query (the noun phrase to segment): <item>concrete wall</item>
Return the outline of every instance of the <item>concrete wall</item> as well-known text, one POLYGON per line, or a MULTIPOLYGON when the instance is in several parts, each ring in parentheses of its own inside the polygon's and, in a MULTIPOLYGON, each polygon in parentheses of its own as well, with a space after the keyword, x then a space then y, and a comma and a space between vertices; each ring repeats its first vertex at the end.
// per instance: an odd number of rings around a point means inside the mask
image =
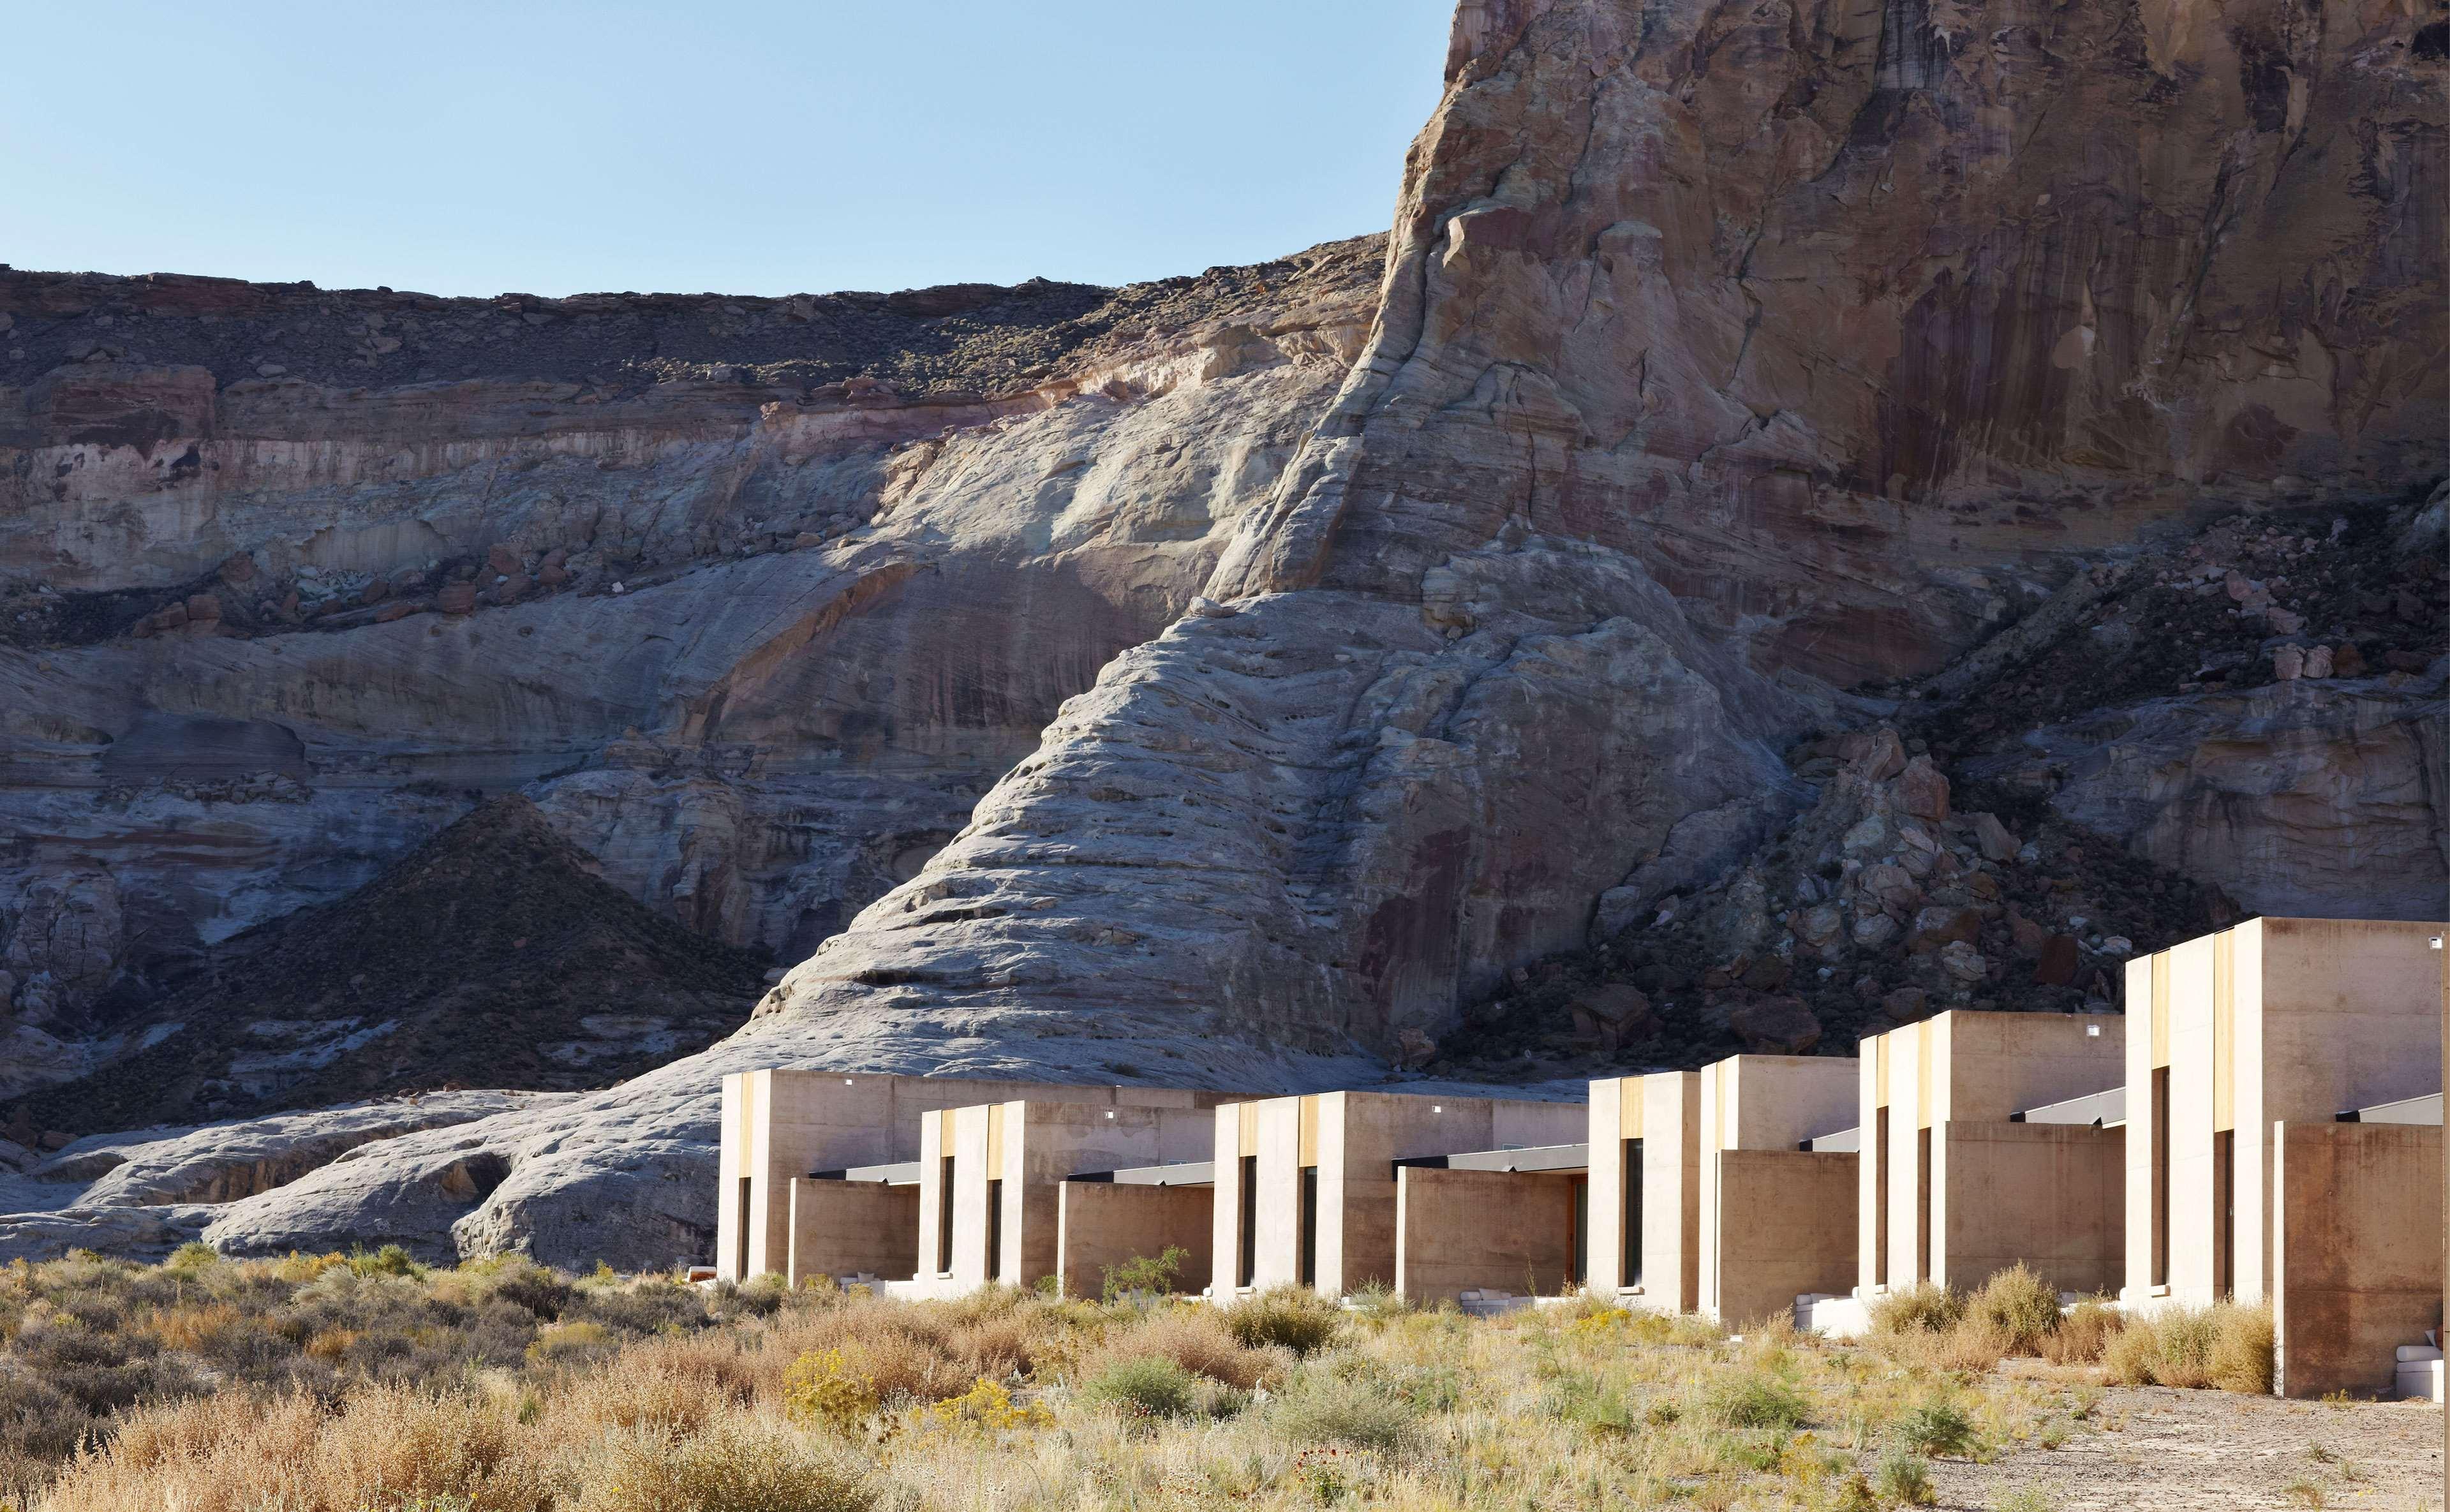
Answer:
POLYGON ((881 1076, 773 1069, 728 1075, 723 1078, 715 1267, 719 1276, 736 1280, 786 1269, 789 1240, 788 1181, 815 1171, 907 1161, 918 1155, 923 1117, 941 1109, 1028 1097, 1132 1106, 1203 1109, 1215 1105, 1225 1095, 1171 1088, 1118 1088, 925 1076, 881 1076))
POLYGON ((792 1177, 787 1186, 790 1238, 784 1275, 792 1287, 819 1274, 840 1278, 863 1273, 901 1281, 918 1273, 920 1192, 917 1186, 792 1177))
POLYGON ((1170 1247, 1187 1251, 1174 1283, 1177 1291, 1196 1295, 1211 1284, 1214 1192, 1212 1188, 1065 1181, 1059 1185, 1058 1255, 1056 1265, 1065 1295, 1092 1298, 1102 1296, 1105 1269, 1138 1258, 1157 1258, 1170 1247))
POLYGON ((1582 1141, 1588 1115, 1582 1104, 1349 1092, 1260 1100, 1216 1110, 1214 1143, 1216 1177, 1213 1248, 1220 1297, 1235 1289, 1241 1222, 1238 1163, 1245 1154, 1256 1158, 1257 1191, 1254 1214, 1254 1289, 1298 1282, 1300 1261, 1301 1170, 1315 1167, 1319 1185, 1314 1286, 1324 1295, 1341 1295, 1373 1282, 1393 1286, 1397 1222, 1394 1159, 1582 1141))
POLYGON ((2127 1297, 2133 1305, 2207 1304, 2225 1292, 2249 1302, 2266 1297, 2273 1258, 2270 1224, 2275 1122, 2319 1123, 2342 1111, 2440 1090, 2440 964, 2429 943, 2440 923, 2262 918, 2131 962, 2128 967, 2129 1074, 2127 1297), (2168 1128, 2158 1129, 2150 1088, 2155 1068, 2168 1069, 2168 1128), (2230 1211, 2220 1211, 2221 1149, 2228 1149, 2230 1211), (2156 1281, 2153 1254, 2156 1228, 2166 1236, 2167 1274, 2156 1281), (2166 1140, 2167 1193, 2161 1188, 2155 1139, 2166 1140))
POLYGON ((1777 1315, 1791 1315, 1796 1299, 1806 1292, 1844 1293, 1854 1282, 1857 1222, 1856 1191, 1857 1155, 1851 1153, 1809 1153, 1792 1150, 1721 1150, 1711 1157, 1719 1201, 1714 1226, 1720 1238, 1702 1277, 1703 1311, 1731 1327, 1746 1327, 1777 1315))
POLYGON ((2394 1388, 2395 1347, 2424 1342, 2423 1334, 2441 1325, 2443 1278, 2442 1129, 2411 1125, 2282 1122, 2275 1131, 2273 1302, 2280 1395, 2315 1398, 2333 1391, 2388 1396, 2394 1388))
POLYGON ((1587 1288, 1602 1295, 1615 1295, 1623 1305, 1667 1312, 1692 1311, 1698 1305, 1701 1118, 1700 1073, 1670 1072, 1592 1081, 1585 1138, 1589 1148, 1587 1288), (1643 1202, 1640 1256, 1627 1256, 1624 1252, 1624 1140, 1641 1140, 1643 1202))
MULTIPOLYGON (((1831 1161, 1842 1161, 1849 1184, 1855 1180, 1855 1155, 1808 1154, 1797 1149, 1800 1141, 1854 1126, 1859 1076, 1855 1059, 1815 1056, 1738 1056, 1703 1068, 1701 1074, 1697 1310, 1731 1323, 1746 1322, 1762 1314, 1741 1311, 1758 1301, 1765 1278, 1793 1273, 1821 1278, 1842 1272, 1840 1284, 1797 1289, 1846 1291, 1854 1283, 1857 1193, 1851 1184, 1834 1200, 1824 1187, 1831 1161), (1721 1190, 1721 1172, 1739 1168, 1760 1181, 1792 1180, 1820 1205, 1836 1200, 1843 1213, 1754 1206, 1749 1195, 1721 1190), (1737 1151, 1784 1155, 1796 1161, 1791 1177, 1763 1175, 1776 1162, 1741 1162, 1731 1168, 1716 1157, 1737 1151), (1842 1228, 1844 1247, 1832 1257, 1816 1249, 1842 1228)), ((1797 1291, 1790 1291, 1779 1306, 1791 1308, 1797 1291)))
POLYGON ((1971 1291, 1998 1272, 2022 1262, 2061 1291, 2115 1294, 2124 1271, 2124 1130, 2066 1125, 1950 1121, 1935 1131, 1935 1176, 1939 1213, 1935 1223, 1935 1273, 1940 1283, 1971 1291))
POLYGON ((1927 1280, 1971 1291, 1996 1270, 2022 1260, 2046 1273, 2089 1278, 2062 1289, 2115 1289, 2124 1269, 2122 1171, 2099 1165, 2121 1148, 2113 1132, 2086 1130, 2084 1135, 2022 1135, 2011 1114, 2119 1086, 2127 1075, 2126 1022, 2118 1016, 1952 1012, 1866 1040, 1859 1062, 1857 1121, 1863 1133, 1858 1178, 1857 1290, 1865 1298, 1927 1280), (1975 1171, 1961 1173, 1954 1141, 1980 1139, 1975 1171), (2115 1210, 2102 1219, 2103 1180, 2115 1210), (2011 1180, 2011 1185, 1986 1190, 1985 1178, 2011 1180))
POLYGON ((1026 1289, 1057 1273, 1060 1210, 1060 1184, 1069 1175, 1197 1158, 1207 1154, 1213 1114, 1203 1109, 1037 1100, 1017 1100, 941 1111, 921 1124, 919 1224, 920 1290, 931 1294, 961 1294, 992 1281, 1026 1289), (952 1157, 951 1243, 943 1242, 944 1156, 952 1157), (996 1186, 997 1215, 989 1212, 990 1183, 996 1186), (994 1264, 989 1264, 989 1237, 999 1242, 994 1264))
POLYGON ((1495 1288, 1522 1295, 1559 1295, 1569 1289, 1574 1267, 1574 1208, 1578 1175, 1402 1167, 1396 1180, 1398 1223, 1394 1288, 1405 1297, 1422 1302, 1457 1299, 1464 1289, 1495 1288))

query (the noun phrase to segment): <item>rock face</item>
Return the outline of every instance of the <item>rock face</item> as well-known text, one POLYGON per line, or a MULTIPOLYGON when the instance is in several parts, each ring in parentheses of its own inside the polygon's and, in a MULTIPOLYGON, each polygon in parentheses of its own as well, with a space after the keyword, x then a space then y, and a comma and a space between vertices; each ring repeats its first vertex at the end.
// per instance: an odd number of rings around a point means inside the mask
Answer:
POLYGON ((660 917, 591 874, 585 856, 552 829, 526 798, 511 794, 481 804, 340 903, 304 908, 214 948, 190 981, 113 1029, 119 1052, 101 1069, 27 1098, 19 1112, 46 1129, 113 1130, 161 1118, 194 1121, 474 1083, 554 1091, 592 1088, 701 1048, 737 1028, 763 975, 758 959, 660 917))
MULTIPOLYGON (((323 795, 402 780, 518 782, 632 894, 696 927, 801 960, 724 1045, 561 1107, 398 1138, 222 1211, 213 1242, 258 1250, 405 1237, 427 1249, 668 1264, 710 1229, 713 1078, 760 1063, 1298 1088, 1435 1048, 1528 963, 1707 888, 1708 1013, 1644 987, 1671 1030, 1789 1048, 2000 984, 2028 932, 2003 862, 1934 756, 1946 731, 1853 737, 1913 690, 1959 699, 2090 625, 2122 553, 2218 513, 2420 499, 2442 465, 2441 101, 2413 14, 2370 0, 2311 19, 2279 0, 2208 6, 1846 4, 1739 10, 1612 0, 1472 0, 1457 12, 1444 101, 1413 147, 1373 306, 1351 247, 1230 280, 1195 311, 1150 294, 1079 344, 986 331, 1045 363, 968 397, 923 389, 960 363, 907 332, 786 396, 738 371, 632 390, 612 370, 564 386, 381 391, 379 410, 442 417, 405 447, 321 384, 133 369, 143 345, 29 386, 16 561, 120 531, 96 556, 144 569, 131 597, 77 564, 73 602, 18 607, 48 648, 0 662, 21 765, 80 775, 7 799, 53 877, 86 855, 113 881, 125 937, 212 909, 129 905, 164 890, 137 860, 231 800, 379 851, 425 816, 323 795), (255 535, 238 542, 182 524, 180 489, 214 489, 255 535), (1823 843, 1860 863, 1845 900, 1794 896, 1823 843), (207 389, 234 448, 182 448, 207 389), (1865 763, 1838 804, 1799 766, 1865 763), (1813 952, 1721 948, 1750 924, 1813 952), (1800 824, 1816 851, 1740 865, 1800 824)), ((2307 610, 2245 573, 2226 609, 2282 638, 2307 610)), ((2338 826, 2248 821, 2287 847, 2331 845, 2338 826)), ((91 979, 82 925, 46 948, 91 979)), ((2022 860, 2015 875, 2054 894, 2060 860, 2022 860)), ((367 318, 357 362, 399 361, 367 318)), ((2048 802, 2089 813, 2081 779, 2048 802)), ((2088 930, 2076 965, 2117 954, 2088 930)), ((467 340, 513 339, 489 313, 467 340)))
POLYGON ((2120 5, 1782 9, 1758 16, 1587 0, 1514 0, 1459 11, 1445 102, 1414 148, 1371 346, 1265 508, 1245 519, 1194 614, 1110 665, 941 853, 786 979, 760 1013, 836 1018, 847 1037, 930 1033, 984 1015, 1060 1010, 1380 1049, 1443 1027, 1507 965, 1579 939, 1604 891, 1625 912, 1740 855, 1801 802, 1775 752, 1786 737, 1840 716, 1829 686, 1934 671, 2037 596, 2053 565, 2199 506, 2397 494, 2439 469, 2440 285, 2428 242, 2443 192, 2403 154, 2442 138, 2405 16, 2376 4, 2306 29, 2276 3, 2149 17, 2120 5))
POLYGON ((227 283, 0 273, 0 999, 47 1036, 71 1040, 173 989, 219 941, 271 918, 343 895, 485 795, 521 786, 614 884, 698 932, 791 961, 920 863, 1114 651, 1152 636, 1190 601, 1237 515, 1261 496, 1358 349, 1382 258, 1374 238, 1269 264, 1115 291, 1048 285, 770 301, 622 297, 481 301, 227 283))

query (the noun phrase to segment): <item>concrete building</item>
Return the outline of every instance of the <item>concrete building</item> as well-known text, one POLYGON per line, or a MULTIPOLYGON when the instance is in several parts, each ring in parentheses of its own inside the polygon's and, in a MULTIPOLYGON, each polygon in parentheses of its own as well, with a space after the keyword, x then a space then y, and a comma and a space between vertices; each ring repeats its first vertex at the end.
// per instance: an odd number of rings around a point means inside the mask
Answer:
POLYGON ((1079 1087, 1011 1081, 831 1073, 772 1069, 729 1075, 723 1079, 715 1266, 717 1276, 734 1281, 778 1272, 793 1284, 815 1274, 909 1278, 920 1271, 918 1173, 923 1117, 946 1108, 1023 1097, 1142 1107, 1208 1108, 1225 1095, 1172 1089, 1079 1087))
MULTIPOLYGON (((1850 1136, 1857 1115, 1858 1073, 1853 1058, 1745 1055, 1723 1059, 1699 1072, 1698 1189, 1696 1237, 1696 1310, 1734 1327, 1792 1311, 1799 1295, 1845 1293, 1853 1285, 1857 1261, 1857 1159, 1850 1136)), ((1671 1222, 1673 1193, 1650 1192, 1645 1182, 1644 1226, 1671 1222)))
POLYGON ((1297 1284, 1338 1296, 1373 1282, 1393 1287, 1408 1263, 1419 1295, 1450 1295, 1478 1276, 1498 1287, 1558 1292, 1576 1279, 1571 1172, 1534 1172, 1556 1180, 1521 1183, 1518 1173, 1401 1162, 1574 1144, 1587 1128, 1587 1113, 1580 1104, 1416 1095, 1345 1092, 1245 1102, 1215 1110, 1213 1221, 1214 1293, 1219 1299, 1281 1284, 1297 1284), (1499 1178, 1507 1207, 1488 1209, 1492 1187, 1487 1176, 1499 1178))
POLYGON ((1069 1178, 1203 1160, 1212 1153, 1214 1099, 1186 1093, 1172 1106, 1031 1098, 944 1110, 922 1119, 917 1192, 919 1265, 913 1295, 956 1295, 994 1282, 1030 1289, 1047 1276, 1060 1275, 1069 1293, 1099 1294, 1098 1265, 1160 1252, 1168 1241, 1192 1250, 1195 1272, 1176 1279, 1196 1291, 1207 1282, 1205 1188, 1069 1178), (1068 1266, 1061 1252, 1068 1197, 1074 1253, 1068 1266))
POLYGON ((2125 1020, 2117 1016, 1954 1011, 1867 1039, 1859 1051, 1859 1180, 1858 1296, 1868 1299, 1926 1281, 1972 1291, 1995 1272, 2024 1262, 2063 1292, 2114 1292, 2124 1272, 2124 1152, 2125 1020))
POLYGON ((1661 1312, 1689 1312, 1699 1308, 1701 1072, 1666 1072, 1591 1082, 1588 1108, 1586 1286, 1596 1294, 1616 1297, 1621 1305, 1661 1312))
MULTIPOLYGON (((1852 1058, 1740 1056, 1701 1070, 1595 1080, 1590 1087, 1582 1152, 1584 1278, 1588 1289, 1631 1308, 1666 1312, 1700 1311, 1738 1325, 1788 1310, 1802 1294, 1850 1289, 1856 1249, 1854 1126, 1857 1077, 1852 1058)), ((1513 1205, 1521 1176, 1496 1199, 1509 1214, 1543 1212, 1513 1205)), ((1543 1217, 1538 1231, 1555 1232, 1555 1219, 1543 1217)), ((1516 1216, 1508 1226, 1527 1229, 1530 1218, 1516 1216)))
POLYGON ((2402 1122, 2441 1088, 2440 924, 2263 918, 2132 961, 2128 965, 2127 1301, 2130 1306, 2202 1305, 2226 1297, 2273 1304, 2281 1393, 2386 1392, 2394 1386, 2395 1352, 2440 1326, 2442 1296, 2441 1134, 2439 1125, 2402 1122))

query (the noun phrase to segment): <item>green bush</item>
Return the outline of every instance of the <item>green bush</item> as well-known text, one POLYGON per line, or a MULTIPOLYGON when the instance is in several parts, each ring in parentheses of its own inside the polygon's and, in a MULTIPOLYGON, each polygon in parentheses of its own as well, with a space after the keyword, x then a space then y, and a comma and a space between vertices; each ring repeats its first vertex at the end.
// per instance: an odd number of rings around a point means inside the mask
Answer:
POLYGON ((1110 1304, 1131 1293, 1152 1293, 1162 1296, 1173 1292, 1183 1264, 1189 1259, 1189 1251, 1178 1246, 1168 1246, 1157 1257, 1136 1256, 1119 1264, 1101 1268, 1102 1300, 1110 1304))
POLYGON ((426 1274, 426 1268, 418 1263, 402 1246, 393 1242, 369 1254, 361 1249, 352 1251, 347 1263, 352 1270, 361 1276, 385 1275, 420 1279, 426 1274))
POLYGON ((1960 1294, 1927 1281, 1908 1289, 1894 1291, 1873 1302, 1868 1312, 1872 1333, 1892 1336, 1916 1331, 1939 1333, 1954 1328, 1965 1315, 1965 1298, 1960 1294))
POLYGON ((1380 1389, 1370 1380, 1341 1378, 1324 1370, 1310 1369, 1299 1372, 1268 1409, 1268 1424, 1286 1440, 1304 1444, 1342 1444, 1364 1448, 1393 1449, 1408 1442, 1414 1428, 1416 1413, 1410 1404, 1380 1389))
POLYGON ((1958 1410, 1945 1402, 1934 1401, 1910 1410, 1898 1420, 1896 1429, 1899 1443, 1922 1456, 1954 1456, 1968 1453, 1977 1441, 1973 1424, 1958 1410))
POLYGON ((1143 1356, 1113 1362, 1087 1383, 1080 1393, 1087 1400, 1118 1406, 1130 1414, 1159 1419, 1190 1415, 1196 1404, 1196 1378, 1174 1361, 1160 1356, 1143 1356))
POLYGON ((1907 1451, 1899 1450, 1889 1454, 1880 1461, 1874 1477, 1874 1486, 1884 1499, 1895 1504, 1919 1507, 1933 1505, 1937 1499, 1925 1460, 1907 1451))
POLYGON ((1751 1374, 1720 1383, 1709 1393, 1706 1405, 1709 1417, 1729 1428, 1791 1430, 1802 1426, 1809 1417, 1809 1405, 1802 1396, 1786 1384, 1761 1374, 1751 1374))
POLYGON ((1333 1342, 1344 1322, 1338 1307, 1305 1288, 1279 1287, 1235 1304, 1224 1312, 1225 1321, 1236 1343, 1246 1347, 1282 1347, 1298 1356, 1310 1355, 1333 1342))
POLYGON ((2028 1354, 2038 1353, 2043 1341, 2059 1329, 2061 1311, 2056 1289, 2020 1262, 1992 1275, 1966 1303, 1966 1315, 1997 1330, 2012 1353, 2028 1354))

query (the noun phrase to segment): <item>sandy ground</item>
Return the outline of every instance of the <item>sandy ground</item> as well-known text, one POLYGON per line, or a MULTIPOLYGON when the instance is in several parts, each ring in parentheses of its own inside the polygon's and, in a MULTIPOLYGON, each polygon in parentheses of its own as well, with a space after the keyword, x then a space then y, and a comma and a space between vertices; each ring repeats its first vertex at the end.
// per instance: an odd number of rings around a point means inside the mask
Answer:
POLYGON ((2370 1509, 2380 1512, 2439 1512, 2443 1507, 2442 1407, 2431 1404, 2362 1402, 2338 1405, 2152 1387, 2103 1387, 2081 1420, 2070 1420, 2067 1441, 2057 1449, 2029 1446, 1986 1464, 1944 1461, 1933 1466, 1940 1508, 1983 1512, 2021 1487, 2037 1489, 2056 1512, 2159 1512, 2159 1508, 2231 1512, 2319 1507, 2370 1509))

